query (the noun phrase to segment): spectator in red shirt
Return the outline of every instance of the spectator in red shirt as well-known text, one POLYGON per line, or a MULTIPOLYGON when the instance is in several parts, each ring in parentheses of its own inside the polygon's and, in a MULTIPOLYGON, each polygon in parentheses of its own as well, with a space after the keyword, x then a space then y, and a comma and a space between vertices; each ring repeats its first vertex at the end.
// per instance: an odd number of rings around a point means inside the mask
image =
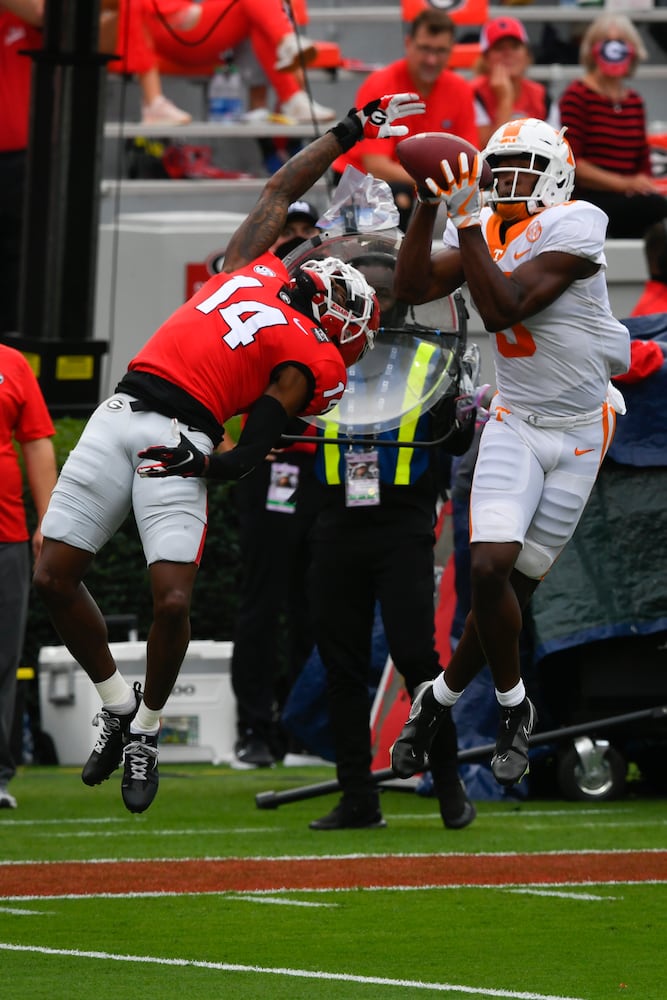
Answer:
POLYGON ((280 0, 265 0, 261 5, 248 0, 201 0, 121 0, 118 44, 124 52, 123 59, 109 64, 114 71, 137 73, 142 91, 142 120, 147 123, 187 124, 191 117, 163 96, 158 65, 158 56, 191 68, 206 68, 219 61, 223 53, 249 38, 257 59, 276 94, 282 113, 298 122, 331 121, 336 117, 334 110, 310 101, 297 74, 301 67, 316 56, 316 49, 312 41, 302 36, 298 39, 280 0))
POLYGON ((546 120, 555 128, 559 129, 559 118, 557 105, 552 105, 545 86, 539 82, 528 79, 525 74, 532 61, 532 57, 527 32, 521 21, 511 17, 502 16, 490 21, 483 27, 480 38, 482 55, 475 68, 478 74, 472 82, 476 120, 479 135, 480 149, 484 147, 495 130, 510 120, 531 117, 546 120))
POLYGON ((589 201, 603 209, 609 218, 608 236, 614 238, 640 238, 651 224, 667 216, 667 199, 662 196, 651 172, 644 100, 639 93, 627 86, 627 80, 635 71, 639 61, 648 57, 638 31, 626 16, 610 11, 601 15, 590 24, 581 41, 580 61, 585 70, 583 77, 571 82, 560 97, 561 122, 567 127, 567 139, 572 149, 576 164, 574 198, 589 201))
POLYGON ((108 62, 108 69, 112 72, 136 76, 141 93, 141 105, 142 121, 147 124, 158 124, 185 125, 192 121, 192 116, 169 100, 163 92, 162 80, 152 39, 147 26, 144 0, 102 0, 102 9, 100 23, 100 47, 104 52, 119 53, 119 58, 108 62))
MULTIPOLYGON (((426 113, 405 121, 411 134, 429 131, 445 131, 457 134, 477 146, 479 142, 470 84, 456 73, 446 68, 454 42, 455 26, 450 17, 442 11, 429 8, 421 12, 410 24, 405 42, 405 56, 383 68, 372 72, 357 91, 356 104, 362 107, 374 94, 404 91, 417 92, 426 105, 426 113)), ((366 140, 335 160, 332 171, 340 175, 348 164, 387 182, 392 190, 399 213, 399 225, 404 231, 412 209, 414 197, 414 181, 397 160, 395 149, 399 139, 386 142, 366 140)))
POLYGON ((15 776, 16 764, 11 753, 11 737, 14 714, 17 673, 23 645, 29 596, 30 570, 29 534, 23 498, 23 478, 14 443, 20 447, 29 487, 37 515, 37 526, 32 537, 32 554, 35 559, 41 550, 42 538, 40 524, 56 479, 56 460, 51 438, 55 431, 37 381, 27 361, 18 350, 0 343, 0 479, 2 486, 0 493, 0 634, 2 638, 0 645, 0 808, 16 808, 16 799, 8 791, 9 781, 15 776))

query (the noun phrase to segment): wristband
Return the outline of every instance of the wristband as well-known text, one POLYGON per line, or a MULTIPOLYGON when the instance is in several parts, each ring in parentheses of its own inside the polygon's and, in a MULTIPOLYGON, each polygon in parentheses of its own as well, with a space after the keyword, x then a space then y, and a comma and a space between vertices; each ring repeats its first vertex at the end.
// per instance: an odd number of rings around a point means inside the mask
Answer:
POLYGON ((328 131, 334 135, 344 153, 348 151, 363 137, 363 125, 358 116, 355 108, 351 108, 346 117, 328 131))

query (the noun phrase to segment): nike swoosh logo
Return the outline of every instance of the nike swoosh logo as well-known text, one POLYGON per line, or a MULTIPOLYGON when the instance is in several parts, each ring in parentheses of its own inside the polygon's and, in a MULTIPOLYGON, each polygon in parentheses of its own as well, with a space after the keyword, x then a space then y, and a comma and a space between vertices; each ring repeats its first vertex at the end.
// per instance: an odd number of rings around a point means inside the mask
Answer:
POLYGON ((594 451, 596 449, 592 448, 584 449, 575 448, 574 451, 575 456, 580 456, 594 451))
POLYGON ((531 248, 529 248, 525 250, 520 252, 514 252, 513 256, 515 260, 519 260, 520 259, 524 256, 529 253, 531 248))

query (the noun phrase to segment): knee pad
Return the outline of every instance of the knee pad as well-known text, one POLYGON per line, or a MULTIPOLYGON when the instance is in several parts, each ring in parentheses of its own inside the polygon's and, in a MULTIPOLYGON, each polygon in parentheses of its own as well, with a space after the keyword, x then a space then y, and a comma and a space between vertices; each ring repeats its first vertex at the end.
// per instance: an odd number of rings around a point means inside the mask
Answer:
POLYGON ((515 568, 525 576, 531 579, 540 580, 545 576, 553 564, 555 557, 552 552, 535 544, 534 542, 526 541, 516 561, 515 568))

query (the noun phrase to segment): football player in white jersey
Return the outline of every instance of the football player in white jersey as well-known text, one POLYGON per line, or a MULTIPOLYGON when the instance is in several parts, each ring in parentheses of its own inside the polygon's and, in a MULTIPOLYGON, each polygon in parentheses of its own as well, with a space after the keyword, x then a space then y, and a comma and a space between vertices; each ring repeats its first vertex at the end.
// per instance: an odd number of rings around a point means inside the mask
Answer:
POLYGON ((471 495, 471 608, 462 637, 445 671, 416 698, 405 726, 392 749, 392 768, 405 778, 427 767, 428 749, 443 713, 453 706, 471 679, 488 663, 493 676, 501 719, 491 768, 498 783, 510 787, 528 771, 528 741, 536 721, 535 708, 526 694, 520 671, 519 644, 523 609, 575 530, 613 436, 617 411, 624 412, 623 399, 608 379, 627 370, 630 356, 628 331, 611 313, 606 284, 604 246, 608 217, 591 203, 570 200, 574 182, 574 158, 564 135, 537 118, 507 122, 493 134, 483 154, 459 157, 457 178, 448 162, 442 160, 440 176, 428 179, 398 256, 394 291, 404 301, 425 302, 448 295, 465 282, 473 302, 491 336, 497 388, 482 435, 471 495), (448 217, 443 250, 431 254, 434 223, 440 203, 446 204, 448 217), (492 168, 494 183, 485 200, 479 188, 483 157, 492 168))

